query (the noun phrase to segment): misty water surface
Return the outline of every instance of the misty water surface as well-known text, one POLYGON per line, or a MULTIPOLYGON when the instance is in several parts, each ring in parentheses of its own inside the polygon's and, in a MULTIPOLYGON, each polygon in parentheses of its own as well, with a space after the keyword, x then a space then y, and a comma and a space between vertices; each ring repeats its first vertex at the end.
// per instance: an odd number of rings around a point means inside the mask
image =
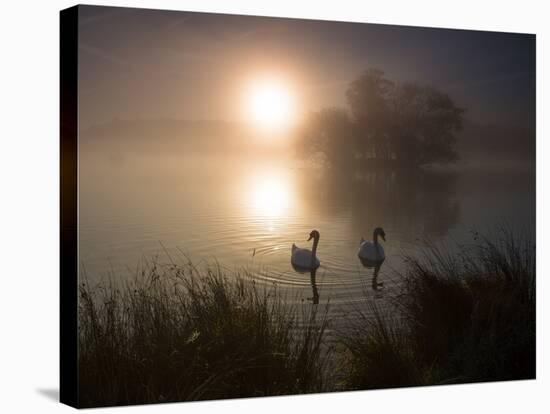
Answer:
POLYGON ((476 171, 358 172, 341 176, 331 171, 292 161, 285 155, 229 156, 137 156, 130 159, 95 155, 80 158, 79 260, 90 281, 96 282, 109 275, 119 280, 134 276, 137 268, 147 260, 169 261, 163 247, 178 261, 184 252, 197 265, 217 262, 225 268, 251 270, 260 284, 276 284, 298 300, 309 300, 318 295, 321 304, 330 299, 333 309, 338 310, 338 304, 364 303, 366 292, 374 298, 382 298, 395 292, 403 262, 402 255, 417 254, 424 241, 428 240, 444 249, 452 248, 454 243, 470 243, 474 241, 473 230, 492 231, 504 223, 525 232, 534 232, 534 181, 532 173, 506 170, 476 171), (361 236, 370 239, 375 226, 383 226, 388 237, 384 246, 387 257, 380 270, 377 282, 384 284, 373 292, 373 269, 363 267, 356 255, 361 236), (310 247, 306 240, 311 229, 319 229, 321 236, 318 252, 321 264, 313 287, 309 275, 296 273, 290 265, 290 249, 293 242, 302 247, 310 247))

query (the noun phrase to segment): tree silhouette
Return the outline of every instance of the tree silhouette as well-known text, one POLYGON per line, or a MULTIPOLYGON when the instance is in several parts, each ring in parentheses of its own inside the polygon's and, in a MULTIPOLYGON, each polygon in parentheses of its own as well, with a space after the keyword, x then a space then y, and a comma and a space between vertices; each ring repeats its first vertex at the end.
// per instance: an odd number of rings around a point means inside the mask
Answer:
POLYGON ((462 115, 464 110, 457 107, 448 95, 432 87, 421 86, 411 83, 403 83, 395 87, 393 98, 392 123, 388 137, 389 145, 391 146, 393 155, 398 162, 408 165, 422 165, 436 163, 451 162, 457 160, 456 145, 456 134, 462 127, 462 115))
POLYGON ((368 69, 349 85, 346 95, 354 121, 357 125, 359 134, 357 150, 363 158, 387 161, 391 160, 399 166, 418 166, 427 164, 451 162, 457 160, 456 143, 456 134, 462 127, 462 117, 465 109, 457 107, 449 96, 433 87, 408 82, 398 83, 387 79, 382 71, 375 69, 368 69))
POLYGON ((385 77, 384 72, 377 69, 368 69, 350 84, 346 93, 350 114, 344 109, 327 108, 311 114, 301 135, 300 150, 309 157, 320 154, 327 165, 339 170, 350 170, 358 160, 363 160, 366 165, 380 165, 391 168, 402 167, 417 167, 428 164, 453 162, 457 159, 456 144, 456 133, 461 130, 464 109, 457 107, 451 98, 446 94, 433 87, 407 82, 395 82, 385 77))
POLYGON ((393 82, 384 77, 384 72, 377 69, 369 69, 351 83, 346 93, 347 100, 350 107, 353 119, 356 124, 359 135, 357 142, 357 149, 361 155, 367 158, 388 159, 391 153, 387 136, 392 124, 390 106, 395 87, 393 82))

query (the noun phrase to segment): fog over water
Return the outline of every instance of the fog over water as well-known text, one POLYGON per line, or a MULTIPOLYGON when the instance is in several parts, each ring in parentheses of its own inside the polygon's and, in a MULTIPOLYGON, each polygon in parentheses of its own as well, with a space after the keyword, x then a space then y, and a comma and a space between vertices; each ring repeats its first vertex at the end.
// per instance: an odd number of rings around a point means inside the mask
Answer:
POLYGON ((108 276, 124 282, 146 263, 190 259, 199 266, 217 263, 225 268, 249 271, 260 285, 276 284, 297 300, 331 301, 335 312, 345 312, 343 304, 365 301, 364 291, 383 301, 398 290, 404 255, 418 255, 427 240, 449 253, 457 243, 473 243, 479 233, 494 233, 501 225, 535 238, 535 39, 534 35, 198 13, 83 6, 79 10, 79 260, 82 272, 94 283, 108 276), (317 253, 322 265, 314 275, 297 273, 290 264, 291 244, 311 248, 308 235, 314 228, 321 234, 317 253), (384 227, 386 260, 379 269, 364 267, 357 256, 360 238, 371 239, 375 227, 384 227))
POLYGON ((134 277, 139 266, 156 259, 160 263, 170 263, 165 250, 176 260, 185 260, 183 253, 199 266, 217 263, 226 268, 250 271, 259 284, 276 284, 298 300, 313 300, 316 296, 321 304, 330 299, 335 314, 356 301, 365 302, 365 292, 382 299, 395 293, 403 263, 403 255, 415 255, 427 240, 445 249, 452 249, 455 243, 473 243, 475 235, 471 231, 493 231, 502 224, 534 236, 534 173, 533 169, 516 167, 480 169, 476 167, 433 168, 410 172, 356 172, 352 175, 338 176, 316 165, 288 156, 289 147, 244 154, 227 150, 224 155, 195 150, 158 155, 143 151, 118 153, 117 145, 105 144, 83 151, 80 159, 79 260, 90 281, 97 282, 111 274, 118 280, 134 277), (356 256, 360 238, 372 239, 373 228, 381 226, 386 230, 386 260, 381 266, 377 281, 380 285, 373 283, 374 269, 364 267, 356 256), (296 273, 290 263, 291 244, 312 248, 306 240, 312 228, 321 233, 318 253, 321 263, 313 284, 309 274, 296 273))

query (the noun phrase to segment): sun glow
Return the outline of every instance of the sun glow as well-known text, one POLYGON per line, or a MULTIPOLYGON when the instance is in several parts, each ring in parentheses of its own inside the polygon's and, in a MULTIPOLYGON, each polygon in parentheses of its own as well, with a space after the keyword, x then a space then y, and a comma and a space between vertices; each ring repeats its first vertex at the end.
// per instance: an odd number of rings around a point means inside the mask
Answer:
POLYGON ((283 174, 278 174, 270 172, 265 174, 261 174, 253 178, 248 186, 249 192, 249 202, 252 209, 251 213, 256 217, 261 217, 273 219, 284 217, 290 208, 292 197, 292 190, 288 178, 283 174))
POLYGON ((290 87, 281 80, 273 79, 263 79, 252 84, 249 89, 246 98, 246 117, 262 128, 271 129, 281 129, 288 128, 295 120, 296 113, 295 100, 290 87))

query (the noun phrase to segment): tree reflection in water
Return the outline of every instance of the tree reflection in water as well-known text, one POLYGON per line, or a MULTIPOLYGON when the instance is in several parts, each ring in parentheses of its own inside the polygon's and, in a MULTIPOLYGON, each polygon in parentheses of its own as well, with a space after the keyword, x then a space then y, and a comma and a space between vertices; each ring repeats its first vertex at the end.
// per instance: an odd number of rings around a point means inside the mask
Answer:
POLYGON ((359 239, 362 235, 370 233, 374 227, 381 226, 390 231, 400 233, 400 238, 412 241, 423 235, 444 236, 460 221, 461 207, 456 192, 458 173, 419 169, 407 169, 391 171, 382 170, 376 171, 357 171, 353 173, 337 173, 332 169, 324 169, 315 175, 311 174, 301 180, 299 191, 309 203, 311 209, 319 209, 323 215, 350 215, 353 239, 359 239))

